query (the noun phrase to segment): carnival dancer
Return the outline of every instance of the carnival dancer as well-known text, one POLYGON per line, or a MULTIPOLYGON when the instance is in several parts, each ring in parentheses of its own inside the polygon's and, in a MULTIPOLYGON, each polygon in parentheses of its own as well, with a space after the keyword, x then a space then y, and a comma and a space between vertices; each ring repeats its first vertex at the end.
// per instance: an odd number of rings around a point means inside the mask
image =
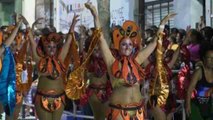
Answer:
POLYGON ((95 120, 102 120, 105 118, 105 114, 108 107, 108 102, 107 102, 112 92, 111 84, 109 78, 107 71, 107 69, 105 63, 101 54, 100 47, 97 46, 94 51, 87 66, 86 77, 89 81, 89 84, 84 95, 83 94, 80 101, 83 106, 88 101, 92 109, 95 120))
MULTIPOLYGON (((143 106, 143 102, 142 97, 140 91, 140 82, 144 79, 144 75, 143 70, 140 66, 144 61, 152 52, 155 48, 157 39, 156 39, 145 48, 142 51, 140 48, 140 44, 141 39, 140 38, 139 29, 136 24, 132 21, 125 21, 122 27, 116 28, 113 32, 113 39, 114 49, 112 54, 102 33, 101 35, 100 42, 100 47, 102 52, 103 58, 106 64, 109 74, 113 89, 112 95, 109 100, 109 105, 110 109, 108 110, 107 117, 108 120, 126 120, 135 119, 142 120, 144 119, 143 106)), ((96 29, 100 29, 101 27, 97 13, 96 8, 89 2, 85 4, 91 12, 94 17, 94 20, 96 29)))
MULTIPOLYGON (((20 110, 21 110, 22 105, 23 101, 23 96, 27 93, 31 86, 32 82, 32 74, 33 70, 32 65, 30 54, 29 53, 27 57, 28 41, 28 34, 27 30, 30 24, 24 23, 25 21, 22 22, 26 25, 26 31, 22 30, 20 30, 17 34, 15 38, 15 40, 11 46, 11 49, 13 53, 15 59, 16 71, 16 104, 14 114, 10 116, 6 115, 6 120, 12 119, 14 120, 18 119, 20 110)), ((14 29, 14 26, 10 26, 10 31, 14 29)), ((21 15, 20 17, 22 17, 21 15)))
MULTIPOLYGON (((83 45, 85 41, 86 36, 82 36, 80 37, 79 44, 77 45, 74 34, 72 37, 73 39, 67 58, 66 56, 65 65, 68 67, 71 59, 73 66, 73 70, 69 73, 67 75, 66 93, 68 97, 69 98, 73 100, 79 100, 80 98, 80 104, 84 106, 88 101, 88 99, 92 106, 94 111, 95 119, 104 119, 105 115, 104 114, 106 110, 106 105, 104 106, 103 102, 106 102, 110 92, 110 85, 107 81, 106 72, 106 67, 104 67, 104 61, 101 59, 100 52, 98 51, 96 46, 99 40, 100 32, 100 30, 93 29, 92 33, 88 36, 86 37, 89 37, 86 44, 84 49, 83 45), (88 87, 87 82, 91 81, 89 82, 91 83, 88 87), (105 93, 106 89, 108 94, 105 93), (92 100, 89 98, 93 98, 92 100), (97 82, 98 84, 95 83, 97 82), (97 96, 94 95, 96 94, 97 96)), ((80 27, 80 28, 81 35, 85 35, 86 34, 85 27, 81 26, 80 27)))
POLYGON ((46 35, 43 35, 40 39, 38 43, 38 46, 37 44, 33 39, 32 31, 29 28, 29 33, 31 46, 34 60, 38 66, 39 74, 39 79, 37 91, 35 98, 35 107, 37 115, 40 120, 60 120, 65 105, 64 100, 65 95, 64 88, 64 80, 61 75, 66 73, 64 63, 65 58, 67 55, 72 39, 72 35, 74 31, 74 27, 78 20, 78 15, 74 15, 73 21, 70 27, 70 28, 67 39, 65 43, 63 43, 63 37, 59 34, 55 32, 51 32, 46 35))
POLYGON ((163 34, 162 32, 159 36, 159 38, 156 51, 155 50, 155 55, 156 56, 152 55, 149 60, 150 63, 147 65, 146 70, 146 76, 148 80, 150 80, 149 90, 150 98, 149 102, 149 106, 151 106, 151 111, 153 115, 155 120, 162 120, 171 119, 171 114, 174 109, 175 102, 176 102, 172 96, 172 95, 169 89, 170 85, 170 81, 172 77, 172 72, 171 70, 175 63, 178 57, 180 48, 178 47, 176 51, 175 52, 172 50, 168 50, 164 51, 165 48, 163 48, 163 34))
POLYGON ((1 59, 0 66, 1 70, 0 75, 0 105, 3 105, 4 110, 6 114, 6 115, 11 116, 13 115, 16 102, 16 97, 15 99, 16 93, 16 78, 15 65, 15 61, 12 53, 9 46, 10 46, 15 38, 19 28, 20 27, 23 20, 20 17, 19 20, 12 31, 8 30, 9 28, 10 27, 6 27, 4 31, 1 31, 0 44, 1 44, 0 51, 1 59), (8 34, 7 31, 10 31, 8 34))

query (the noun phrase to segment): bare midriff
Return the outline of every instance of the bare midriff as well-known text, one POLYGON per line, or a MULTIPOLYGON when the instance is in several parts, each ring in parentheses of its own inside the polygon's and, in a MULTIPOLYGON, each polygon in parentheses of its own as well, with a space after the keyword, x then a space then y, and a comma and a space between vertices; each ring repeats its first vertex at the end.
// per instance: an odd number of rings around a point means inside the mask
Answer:
POLYGON ((63 79, 60 77, 55 80, 50 79, 45 76, 41 75, 39 78, 38 84, 38 88, 37 89, 41 91, 55 90, 57 93, 61 93, 64 92, 64 88, 63 79))
MULTIPOLYGON (((138 104, 138 105, 141 104, 142 100, 142 96, 140 90, 140 85, 137 83, 131 86, 126 86, 123 79, 114 79, 113 83, 114 82, 119 82, 115 85, 114 85, 112 94, 110 98, 109 103, 115 105, 119 105, 127 107, 131 107, 138 104)), ((127 111, 130 116, 136 115, 136 111, 127 111)))
POLYGON ((90 84, 101 85, 102 85, 106 84, 107 80, 107 77, 105 73, 102 77, 96 77, 94 73, 87 73, 87 76, 90 81, 90 84))
POLYGON ((133 84, 135 85, 129 86, 125 85, 124 80, 122 79, 115 79, 111 82, 118 82, 119 80, 119 83, 113 86, 113 92, 110 99, 110 103, 116 105, 116 104, 125 105, 131 104, 140 103, 142 99, 142 96, 140 90, 140 85, 137 83, 133 84))

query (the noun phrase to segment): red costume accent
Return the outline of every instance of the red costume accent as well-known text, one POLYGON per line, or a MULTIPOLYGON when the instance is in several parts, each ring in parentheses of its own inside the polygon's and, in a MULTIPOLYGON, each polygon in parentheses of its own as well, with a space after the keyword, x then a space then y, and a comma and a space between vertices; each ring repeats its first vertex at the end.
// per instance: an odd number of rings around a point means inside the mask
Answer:
POLYGON ((91 57, 91 60, 89 65, 87 66, 88 72, 93 73, 95 73, 96 77, 101 77, 105 74, 107 73, 107 68, 105 63, 103 59, 104 58, 91 57))
POLYGON ((141 36, 138 34, 139 30, 138 26, 132 21, 126 21, 122 24, 124 25, 120 28, 115 28, 113 31, 113 38, 114 50, 112 50, 113 55, 115 59, 115 60, 112 66, 112 75, 118 78, 123 78, 127 84, 131 86, 137 82, 139 82, 144 79, 144 74, 143 70, 140 65, 139 65, 135 59, 137 55, 138 51, 140 47, 141 41, 141 36), (135 50, 129 57, 123 56, 120 55, 118 51, 120 46, 120 42, 129 37, 132 42, 135 49, 135 50))
POLYGON ((131 85, 130 86, 136 83, 137 82, 141 82, 141 79, 142 81, 144 77, 144 73, 143 70, 139 64, 134 60, 136 59, 132 57, 128 57, 124 56, 120 58, 118 56, 112 66, 112 72, 113 76, 117 77, 118 78, 123 78, 127 84, 127 85, 131 85), (119 64, 122 64, 122 68, 119 67, 119 64))
MULTIPOLYGON (((32 79, 33 68, 32 63, 31 57, 29 58, 30 55, 27 55, 28 39, 29 39, 28 32, 27 30, 24 36, 25 41, 24 42, 20 50, 17 49, 15 53, 14 52, 14 56, 16 64, 16 96, 16 100, 17 98, 16 104, 20 104, 18 103, 22 102, 23 96, 22 94, 29 91, 30 88, 33 80, 32 79), (26 69, 27 71, 27 79, 26 83, 22 83, 22 74, 26 69)), ((19 32, 15 39, 18 47, 19 47, 23 39, 22 40, 23 34, 20 32, 19 32)))
MULTIPOLYGON (((85 94, 82 95, 80 100, 80 104, 83 105, 85 105, 88 101, 91 95, 94 94, 95 94, 98 99, 103 103, 107 101, 110 96, 112 92, 112 88, 110 80, 107 80, 106 84, 90 84, 87 88, 85 94)), ((92 57, 90 63, 87 68, 89 73, 94 73, 96 77, 97 77, 101 78, 102 76, 107 74, 107 69, 106 64, 105 64, 103 59, 102 58, 92 57)))
POLYGON ((48 56, 45 52, 44 47, 46 47, 51 41, 55 43, 57 46, 58 47, 60 43, 62 43, 63 38, 62 37, 62 36, 56 33, 50 33, 50 34, 46 36, 42 36, 38 44, 37 48, 37 52, 38 54, 41 58, 38 64, 38 69, 40 72, 45 73, 52 77, 54 79, 55 79, 60 75, 65 72, 65 67, 63 63, 58 57, 60 53, 61 49, 60 47, 59 51, 55 54, 57 55, 52 56, 48 56))
POLYGON ((89 85, 87 89, 86 90, 85 94, 82 95, 80 100, 80 104, 82 105, 86 105, 84 104, 88 103, 88 101, 92 94, 95 94, 98 99, 103 103, 105 103, 109 98, 112 93, 112 88, 110 80, 107 80, 106 84, 103 84, 99 85, 93 84, 89 85))
MULTIPOLYGON (((187 92, 188 87, 190 82, 190 75, 191 77, 190 70, 190 53, 186 46, 187 45, 182 45, 181 48, 181 52, 180 50, 182 60, 181 58, 181 60, 184 64, 184 65, 180 70, 178 73, 177 89, 177 95, 178 99, 185 99, 187 92)), ((194 98, 196 93, 196 92, 195 90, 192 94, 192 98, 194 98)))

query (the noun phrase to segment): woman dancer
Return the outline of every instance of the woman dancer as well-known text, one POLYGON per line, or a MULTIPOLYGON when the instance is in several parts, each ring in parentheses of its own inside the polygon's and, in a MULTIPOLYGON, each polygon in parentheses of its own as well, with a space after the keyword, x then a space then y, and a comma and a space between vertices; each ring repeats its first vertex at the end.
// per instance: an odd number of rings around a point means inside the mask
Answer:
MULTIPOLYGON (((16 101, 15 98, 16 93, 15 90, 16 77, 15 72, 15 63, 14 58, 9 46, 11 45, 14 39, 23 20, 21 19, 19 19, 14 29, 8 33, 6 32, 9 27, 5 27, 7 28, 3 31, 3 34, 1 31, 0 44, 1 44, 0 49, 0 54, 1 58, 0 67, 1 71, 0 76, 0 98, 0 105, 2 105, 6 114, 10 116, 13 115, 16 101)), ((4 110, 0 110, 1 112, 4 110)))
POLYGON ((65 95, 64 88, 64 79, 62 78, 62 74, 65 74, 65 70, 64 61, 70 47, 70 45, 72 40, 72 36, 74 32, 74 27, 78 20, 78 16, 76 15, 75 15, 69 31, 67 39, 65 43, 63 43, 63 38, 60 34, 53 32, 48 33, 47 35, 43 35, 40 39, 38 45, 36 43, 33 39, 33 36, 31 31, 29 28, 29 34, 31 38, 30 41, 34 60, 38 66, 38 69, 40 73, 37 91, 35 98, 35 107, 37 115, 40 120, 58 120, 60 119, 63 112, 64 106, 64 99, 65 95))
MULTIPOLYGON (((100 40, 100 47, 102 52, 103 58, 106 64, 108 70, 112 85, 113 89, 112 95, 109 100, 109 104, 110 108, 107 115, 107 119, 112 120, 126 120, 135 119, 142 120, 144 119, 143 114, 143 104, 142 97, 140 91, 140 83, 143 78, 143 71, 140 65, 149 56, 156 46, 156 39, 145 48, 141 51, 139 47, 140 45, 139 29, 135 23, 131 21, 127 21, 123 24, 122 28, 118 28, 113 31, 113 39, 115 51, 112 54, 108 46, 106 41, 101 33, 100 40)), ((100 29, 101 26, 99 20, 96 9, 92 4, 88 2, 85 5, 91 12, 94 17, 95 25, 96 29, 100 29)))

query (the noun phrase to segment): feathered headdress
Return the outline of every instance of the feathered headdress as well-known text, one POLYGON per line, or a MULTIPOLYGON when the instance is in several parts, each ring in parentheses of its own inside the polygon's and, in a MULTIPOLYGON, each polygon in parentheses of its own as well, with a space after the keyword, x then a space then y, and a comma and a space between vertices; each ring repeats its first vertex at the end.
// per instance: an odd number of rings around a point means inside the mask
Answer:
POLYGON ((130 38, 132 40, 134 48, 135 47, 139 47, 141 43, 141 36, 139 32, 139 28, 136 24, 135 22, 131 21, 127 20, 129 21, 126 21, 124 22, 122 27, 116 27, 113 31, 113 39, 114 49, 120 50, 119 49, 120 43, 123 39, 128 38, 130 38))
POLYGON ((62 35, 61 35, 57 33, 50 33, 50 34, 46 36, 42 36, 41 39, 41 40, 43 44, 44 45, 49 44, 51 41, 57 44, 61 42, 62 39, 63 41, 63 39, 62 35))
POLYGON ((58 46, 61 42, 62 44, 63 36, 57 33, 54 32, 47 35, 43 35, 40 39, 37 47, 37 52, 39 56, 44 57, 46 55, 44 49, 45 46, 49 44, 51 43, 49 42, 53 42, 58 46))

